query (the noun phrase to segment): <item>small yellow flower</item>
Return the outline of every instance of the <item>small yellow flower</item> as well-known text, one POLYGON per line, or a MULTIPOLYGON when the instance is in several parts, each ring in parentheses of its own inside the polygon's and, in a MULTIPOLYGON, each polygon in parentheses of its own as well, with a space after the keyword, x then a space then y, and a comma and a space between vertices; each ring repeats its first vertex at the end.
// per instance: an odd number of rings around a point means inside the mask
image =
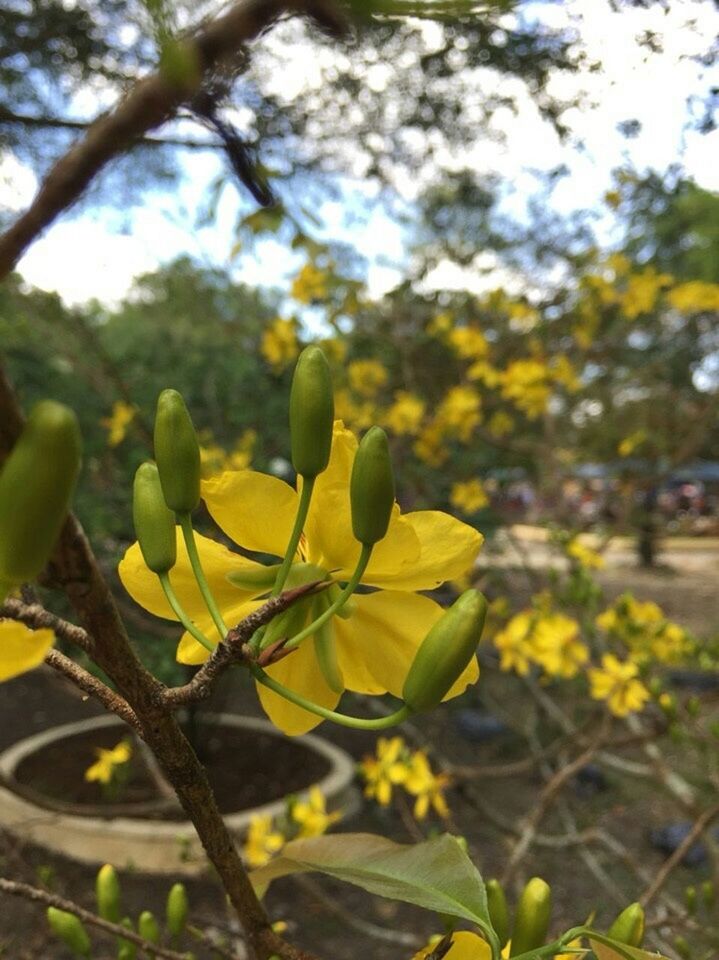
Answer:
POLYGON ((291 293, 292 297, 302 303, 307 304, 326 298, 328 293, 328 274, 326 270, 319 268, 314 263, 306 263, 292 284, 291 293))
POLYGON ((566 551, 567 555, 576 561, 579 565, 588 569, 602 569, 605 565, 604 558, 597 552, 585 546, 576 537, 567 544, 566 551))
POLYGON ((687 313, 703 311, 714 311, 719 310, 719 284, 697 281, 690 281, 676 286, 667 293, 667 299, 672 307, 683 313, 687 313))
POLYGON ((551 395, 548 369, 542 361, 535 359, 520 359, 512 362, 503 373, 502 380, 502 396, 506 399, 510 400, 531 419, 535 419, 545 412, 551 395))
POLYGON ((477 479, 464 482, 458 482, 452 485, 449 499, 452 506, 468 515, 471 515, 489 504, 489 499, 485 490, 481 482, 477 479))
POLYGON ((629 457, 639 447, 646 441, 647 435, 645 430, 640 429, 621 440, 617 449, 620 457, 629 457))
POLYGON ((136 407, 123 401, 118 401, 113 404, 111 416, 100 421, 101 425, 108 430, 108 446, 113 447, 118 446, 126 436, 128 427, 135 418, 137 411, 136 407))
POLYGON ((524 611, 514 616, 494 638, 494 644, 500 654, 500 668, 504 671, 514 671, 521 676, 526 676, 533 661, 533 649, 532 636, 537 617, 533 611, 524 611))
POLYGON ((407 753, 406 746, 402 737, 398 736, 390 739, 381 737, 376 743, 376 757, 365 757, 359 766, 360 772, 365 781, 365 797, 376 799, 381 806, 388 806, 391 801, 393 787, 404 783, 408 775, 407 753))
POLYGON ((407 391, 398 391, 394 396, 394 402, 385 413, 384 420, 384 425, 396 435, 417 435, 424 416, 426 405, 421 398, 407 391))
POLYGON ((481 421, 481 400, 479 395, 473 387, 466 385, 459 385, 450 388, 441 403, 437 413, 437 420, 443 427, 447 434, 454 436, 465 443, 469 442, 475 428, 481 421))
POLYGON ((630 661, 622 662, 612 654, 605 654, 602 658, 602 666, 588 671, 591 698, 598 700, 605 700, 609 709, 615 716, 624 717, 634 712, 641 711, 650 697, 649 691, 637 677, 638 671, 636 664, 630 661))
POLYGON ((515 425, 515 421, 510 415, 503 411, 496 411, 489 419, 487 426, 490 433, 493 437, 501 438, 509 434, 513 431, 515 425))
POLYGON ((9 620, 0 620, 0 682, 3 682, 39 666, 54 643, 54 632, 48 629, 34 631, 21 623, 9 620))
POLYGON ((489 349, 488 342, 480 330, 474 327, 456 327, 448 333, 448 342, 459 358, 477 360, 486 357, 489 349))
POLYGON ((436 421, 426 425, 420 432, 413 446, 414 452, 421 461, 431 467, 438 467, 445 463, 449 456, 449 451, 445 442, 442 424, 436 421))
POLYGON ((252 867, 261 867, 268 863, 285 845, 286 839, 282 833, 273 829, 272 816, 268 815, 256 815, 251 819, 243 849, 244 860, 252 867))
POLYGON ((98 759, 85 771, 84 778, 87 782, 98 782, 104 784, 109 784, 115 775, 117 768, 129 762, 132 756, 132 747, 128 740, 123 740, 112 749, 96 748, 95 753, 98 759))
MULTIPOLYGON (((471 931, 459 931, 452 934, 452 944, 448 953, 444 955, 444 960, 490 960, 491 950, 487 942, 471 931)), ((430 939, 427 945, 414 955, 413 960, 427 960, 442 937, 438 935, 430 939)))
POLYGON ((299 826, 298 837, 303 838, 323 835, 331 825, 341 819, 341 815, 339 811, 327 814, 325 798, 318 786, 312 786, 307 800, 295 802, 291 808, 291 817, 299 826))
POLYGON ((403 784, 404 788, 416 798, 414 813, 416 819, 421 820, 426 817, 431 807, 443 820, 449 816, 449 811, 443 792, 451 780, 447 774, 435 774, 432 770, 427 757, 423 751, 416 751, 410 758, 408 775, 403 784))
POLYGON ((561 613, 551 613, 548 615, 539 617, 534 628, 533 637, 533 658, 549 676, 571 679, 576 676, 580 669, 589 660, 589 651, 581 641, 579 631, 579 622, 561 613))
POLYGON ((386 369, 378 360, 369 359, 352 361, 348 366, 347 371, 348 378, 351 389, 364 397, 373 398, 388 381, 388 373, 386 369))
POLYGON ((276 372, 280 372, 294 360, 299 352, 299 345, 297 339, 296 322, 291 319, 276 318, 264 333, 262 337, 260 349, 263 356, 276 372))

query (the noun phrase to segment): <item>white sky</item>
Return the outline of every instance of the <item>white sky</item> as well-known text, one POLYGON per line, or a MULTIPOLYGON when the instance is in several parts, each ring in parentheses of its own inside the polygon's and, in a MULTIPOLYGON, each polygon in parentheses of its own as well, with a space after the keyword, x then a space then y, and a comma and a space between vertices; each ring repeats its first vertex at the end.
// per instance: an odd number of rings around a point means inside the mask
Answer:
MULTIPOLYGON (((521 218, 528 196, 537 191, 537 173, 566 163, 572 173, 555 188, 551 203, 562 213, 600 205, 602 195, 610 187, 612 169, 627 162, 641 171, 649 167, 661 170, 680 159, 689 175, 706 189, 719 190, 719 131, 704 135, 685 131, 688 96, 703 92, 708 84, 700 79, 702 67, 681 54, 706 49, 715 33, 718 19, 711 3, 674 2, 668 14, 659 5, 612 14, 604 0, 570 0, 564 3, 522 5, 523 17, 534 17, 552 26, 570 26, 577 14, 582 14, 584 43, 589 57, 603 60, 602 73, 555 77, 551 92, 565 97, 583 88, 597 107, 566 117, 585 149, 561 144, 548 123, 541 121, 529 99, 521 103, 518 117, 499 112, 494 121, 507 138, 503 144, 482 140, 456 162, 489 173, 500 169, 512 184, 503 208, 521 218), (650 55, 635 40, 646 29, 656 29, 664 38, 664 52, 650 55), (617 123, 634 117, 643 124, 639 136, 628 141, 617 132, 617 123), (690 15, 697 19, 694 33, 682 27, 690 15)), ((277 243, 262 244, 259 257, 246 257, 232 263, 233 229, 241 203, 234 189, 225 189, 216 225, 197 231, 193 219, 209 184, 222 168, 221 156, 188 152, 183 160, 184 179, 174 193, 155 192, 129 215, 129 230, 118 232, 116 214, 100 211, 58 223, 28 251, 18 267, 27 282, 46 290, 57 291, 68 304, 80 304, 93 297, 112 305, 124 296, 135 277, 185 252, 209 264, 230 267, 237 278, 252 284, 283 285, 297 265, 277 243)), ((376 210, 350 235, 359 252, 400 263, 404 255, 402 230, 376 210)), ((34 175, 9 155, 0 160, 0 205, 18 212, 28 204, 37 186, 34 175)), ((313 80, 316 66, 300 56, 287 63, 283 78, 285 89, 313 80)), ((377 294, 396 283, 397 272, 376 262, 370 266, 370 288, 377 294)), ((329 230, 343 231, 341 239, 348 239, 338 204, 328 205, 322 212, 329 230)), ((440 268, 433 279, 437 286, 467 284, 467 275, 440 268)), ((497 273, 476 282, 494 287, 508 279, 497 273)), ((381 88, 382 78, 378 73, 372 83, 381 88)))

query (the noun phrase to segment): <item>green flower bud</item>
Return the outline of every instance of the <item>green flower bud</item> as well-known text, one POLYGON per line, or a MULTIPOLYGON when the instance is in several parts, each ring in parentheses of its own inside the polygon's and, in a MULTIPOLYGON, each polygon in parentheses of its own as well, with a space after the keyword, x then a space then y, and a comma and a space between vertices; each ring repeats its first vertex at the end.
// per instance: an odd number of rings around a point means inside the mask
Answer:
POLYGON ((157 574, 164 574, 173 568, 176 562, 175 513, 168 508, 164 498, 158 470, 154 463, 144 462, 138 469, 135 475, 133 490, 133 519, 136 534, 145 563, 150 570, 157 574))
MULTIPOLYGON (((118 942, 117 960, 136 960, 137 956, 137 946, 133 943, 127 940, 120 938, 118 942)), ((121 924, 127 930, 133 931, 133 924, 129 917, 124 917, 121 924)))
POLYGON ((296 365, 291 388, 289 412, 292 463, 297 473, 305 478, 312 478, 323 472, 328 465, 332 441, 334 414, 334 402, 329 365, 323 352, 318 346, 308 346, 302 351, 296 365))
POLYGON ((509 938, 509 916, 508 907, 504 891, 498 880, 492 879, 486 883, 486 890, 489 915, 492 926, 499 939, 500 947, 504 947, 509 938))
POLYGON ((90 957, 91 943, 87 933, 81 921, 75 915, 50 906, 47 911, 47 919, 52 930, 59 939, 78 957, 90 957))
POLYGON ((687 911, 690 915, 694 915, 696 913, 697 903, 697 890, 695 885, 688 885, 685 889, 685 900, 687 911))
POLYGON ((176 883, 172 887, 168 895, 166 910, 167 927, 170 933, 174 937, 178 937, 183 931, 185 927, 189 910, 189 905, 185 886, 181 883, 176 883))
POLYGON ((643 941, 645 924, 645 914, 641 905, 636 901, 623 910, 615 920, 607 932, 607 936, 620 943, 635 947, 640 947, 643 941))
POLYGON ((170 510, 180 513, 191 513, 198 505, 200 498, 200 482, 201 468, 200 449, 195 430, 183 398, 176 390, 168 389, 162 391, 158 399, 154 430, 154 451, 165 501, 170 510))
POLYGON ((116 871, 111 865, 106 864, 100 868, 96 878, 96 897, 98 908, 98 914, 104 919, 117 924, 120 919, 120 885, 116 871))
POLYGON ((676 951, 684 960, 691 960, 692 952, 688 942, 685 937, 681 935, 677 935, 674 939, 673 944, 676 951))
POLYGON ((709 909, 713 908, 715 902, 716 896, 715 886, 712 880, 706 880, 701 884, 702 896, 705 906, 709 909))
POLYGON ((473 588, 464 592, 431 628, 417 651, 404 684, 402 699, 412 711, 417 712, 431 709, 439 704, 469 663, 477 648, 485 621, 487 602, 483 595, 473 588))
POLYGON ((42 401, 33 408, 20 437, 8 457, 0 474, 0 584, 6 589, 33 579, 42 571, 54 547, 66 516, 79 471, 81 456, 81 440, 76 417, 70 409, 53 401, 42 401))
POLYGON ((350 485, 350 494, 353 534, 360 543, 370 546, 383 539, 387 532, 395 499, 394 478, 386 433, 380 427, 374 426, 365 435, 359 445, 353 464, 350 485))
POLYGON ((143 939, 153 944, 159 944, 161 934, 159 926, 153 914, 149 911, 143 911, 138 918, 138 933, 143 939))
POLYGON ((513 957, 537 948, 545 943, 549 925, 551 910, 551 891, 549 886, 542 878, 534 877, 527 883, 519 899, 511 941, 511 956, 513 957))

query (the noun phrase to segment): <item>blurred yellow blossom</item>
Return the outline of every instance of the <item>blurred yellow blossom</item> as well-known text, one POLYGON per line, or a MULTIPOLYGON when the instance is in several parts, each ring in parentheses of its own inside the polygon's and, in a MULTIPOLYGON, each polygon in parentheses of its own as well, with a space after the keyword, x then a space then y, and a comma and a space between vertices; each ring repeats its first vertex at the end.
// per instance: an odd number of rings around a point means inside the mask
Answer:
POLYGON ((323 794, 319 787, 315 785, 310 790, 307 799, 293 803, 291 807, 291 817, 299 826, 298 837, 303 838, 323 835, 331 825, 341 819, 341 813, 337 811, 330 814, 326 812, 326 802, 323 794))
POLYGON ((480 480, 475 479, 453 484, 450 494, 450 502, 452 506, 468 515, 473 514, 489 504, 489 498, 480 480))
POLYGON ((323 300, 328 295, 328 272, 312 263, 306 263, 294 280, 291 289, 291 296, 303 304, 309 304, 316 300, 323 300))
POLYGON ((654 601, 639 601, 628 592, 619 597, 615 603, 596 618, 596 626, 620 640, 626 647, 632 658, 640 662, 656 659, 663 663, 676 663, 691 650, 691 640, 686 630, 677 624, 668 620, 659 606, 654 601))
POLYGON ((640 429, 624 438, 619 444, 617 450, 620 457, 628 457, 647 439, 646 430, 640 429))
POLYGON ((201 463, 201 475, 204 480, 228 470, 239 470, 246 469, 251 465, 254 447, 257 439, 256 431, 248 429, 242 433, 233 450, 229 452, 214 441, 209 433, 202 436, 200 449, 201 463))
POLYGON ((640 273, 633 274, 628 277, 626 289, 621 298, 621 305, 625 316, 629 319, 635 319, 642 314, 651 312, 654 308, 661 290, 671 282, 672 278, 667 274, 658 274, 653 268, 649 267, 640 273))
POLYGON ((502 381, 502 375, 500 371, 484 359, 480 359, 471 364, 466 373, 467 379, 471 381, 478 381, 482 383, 489 389, 493 389, 500 385, 502 381))
POLYGON ((466 326, 462 327, 456 327, 449 332, 447 340, 454 351, 460 358, 475 360, 486 357, 489 347, 486 339, 481 331, 475 327, 466 326))
POLYGON ((97 761, 85 770, 84 779, 89 782, 98 782, 104 784, 109 784, 115 775, 118 768, 129 762, 132 756, 132 748, 129 741, 123 740, 112 749, 96 748, 97 761))
POLYGON ((48 629, 32 630, 25 625, 11 620, 0 620, 0 682, 3 682, 39 666, 54 643, 54 632, 48 629))
POLYGON ((504 628, 495 635, 494 644, 500 654, 500 668, 504 671, 514 671, 521 676, 526 676, 529 672, 534 656, 532 637, 537 615, 532 611, 524 611, 511 618, 504 628))
MULTIPOLYGON (((444 955, 443 960, 491 960, 491 950, 487 942, 471 931, 458 931, 451 934, 451 946, 448 952, 444 955)), ((432 954, 442 937, 438 935, 430 939, 427 945, 415 954, 411 960, 427 960, 432 954)))
POLYGON ((641 711, 650 697, 650 693, 638 677, 638 666, 630 661, 621 662, 614 654, 606 654, 602 656, 601 668, 593 668, 588 671, 591 698, 598 700, 605 700, 609 709, 615 716, 624 717, 634 712, 641 711))
POLYGON ((458 385, 450 388, 441 403, 437 413, 437 421, 445 430, 465 443, 469 441, 475 428, 481 421, 480 407, 481 403, 479 394, 472 387, 464 385, 458 385))
POLYGON ((297 338, 296 323, 293 319, 276 318, 263 334, 260 347, 262 355, 277 372, 281 371, 295 359, 299 352, 299 346, 297 338))
POLYGON ((504 411, 497 411, 491 415, 487 424, 487 428, 492 436, 499 438, 507 435, 513 431, 515 425, 515 421, 509 414, 504 411))
POLYGON ((576 561, 579 565, 588 569, 602 569, 605 565, 605 560, 598 552, 582 544, 579 539, 575 537, 566 545, 566 552, 569 557, 576 561))
POLYGON ((378 416, 375 403, 369 400, 356 402, 347 390, 341 389, 335 391, 335 416, 356 430, 364 430, 376 423, 378 416))
POLYGON ((421 425, 426 406, 425 401, 415 394, 405 391, 397 391, 394 396, 394 402, 386 411, 384 417, 384 425, 396 435, 416 435, 421 425))
POLYGON ((338 337, 332 337, 318 342, 318 344, 326 355, 329 361, 335 363, 341 363, 345 358, 347 351, 347 346, 346 342, 338 337))
POLYGON ((580 639, 579 624, 576 620, 560 613, 551 613, 537 619, 533 632, 532 657, 549 676, 570 679, 577 675, 580 669, 589 660, 589 652, 586 646, 580 639))
POLYGON ((552 361, 551 372, 552 377, 555 382, 560 384, 571 393, 577 392, 581 387, 581 382, 573 365, 565 355, 561 354, 554 357, 552 361))
POLYGON ((427 332, 433 336, 442 336, 448 333, 452 327, 452 315, 448 313, 445 312, 437 314, 427 326, 427 332))
POLYGON ((502 396, 506 399, 510 400, 531 419, 535 419, 545 412, 551 394, 551 390, 547 379, 548 371, 544 363, 535 359, 514 360, 503 373, 502 382, 502 396))
POLYGON ((450 814, 444 795, 444 791, 451 780, 447 774, 434 774, 426 754, 422 751, 415 751, 410 758, 408 774, 403 786, 409 793, 416 797, 414 816, 419 820, 425 819, 431 807, 441 818, 447 818, 450 814))
POLYGON ((430 467, 438 467, 445 463, 449 456, 449 451, 446 446, 442 424, 435 420, 423 428, 419 434, 413 446, 414 452, 420 460, 430 467))
POLYGON ((286 839, 283 833, 273 828, 272 816, 268 814, 252 816, 243 847, 243 856, 249 866, 257 868, 266 865, 285 845, 286 839))
POLYGON ((116 401, 113 405, 110 417, 101 419, 100 423, 108 432, 107 442, 110 447, 116 447, 121 443, 127 434, 127 429, 134 419, 136 415, 137 411, 136 407, 123 401, 116 401))
POLYGON ((719 284, 705 282, 697 280, 679 284, 667 292, 667 299, 671 306, 683 313, 703 311, 714 311, 719 310, 719 284))
POLYGON ((360 772, 365 781, 365 788, 364 793, 366 797, 376 799, 380 805, 387 806, 391 802, 393 786, 404 783, 407 778, 408 770, 407 760, 408 752, 402 737, 397 736, 389 739, 382 737, 378 739, 376 746, 376 752, 374 757, 368 756, 363 759, 359 766, 360 772))
POLYGON ((364 397, 373 398, 386 383, 388 379, 388 372, 381 362, 372 359, 352 360, 347 369, 348 378, 351 389, 364 397))

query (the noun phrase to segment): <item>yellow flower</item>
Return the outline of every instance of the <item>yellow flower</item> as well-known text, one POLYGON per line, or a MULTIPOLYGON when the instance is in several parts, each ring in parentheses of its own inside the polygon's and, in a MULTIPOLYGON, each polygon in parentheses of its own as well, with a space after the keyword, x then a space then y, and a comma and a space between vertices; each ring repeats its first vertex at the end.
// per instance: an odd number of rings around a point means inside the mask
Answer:
POLYGON ((425 819, 431 806, 441 818, 449 817, 449 810, 443 792, 451 780, 447 774, 435 774, 432 770, 426 755, 423 751, 417 751, 410 756, 408 774, 402 785, 408 792, 417 798, 414 809, 414 816, 419 820, 425 819))
POLYGON ((487 428, 492 436, 500 438, 512 432, 514 428, 515 422, 510 415, 503 411, 496 411, 490 418, 487 424, 487 428))
POLYGON ((500 654, 500 668, 504 671, 514 670, 519 676, 526 676, 533 661, 533 632, 537 617, 533 611, 524 611, 514 616, 494 638, 494 644, 500 654))
POLYGON ((514 360, 504 372, 502 379, 502 397, 510 400, 531 419, 535 419, 546 410, 551 393, 548 381, 548 369, 544 363, 535 359, 514 360))
POLYGON ((573 365, 565 355, 559 354, 552 359, 551 375, 554 381, 564 386, 566 390, 573 394, 581 388, 581 381, 573 365))
POLYGON ((580 937, 574 939, 566 944, 567 948, 575 948, 573 952, 567 952, 555 955, 554 960, 580 960, 585 955, 586 951, 576 952, 581 950, 582 942, 582 938, 580 937))
POLYGON ((118 401, 113 404, 111 416, 100 421, 101 425, 108 430, 108 446, 113 447, 118 446, 126 436, 128 427, 135 417, 137 411, 136 407, 123 401, 118 401))
POLYGON ((489 499, 485 490, 481 482, 477 478, 469 481, 456 483, 452 486, 449 499, 452 506, 468 515, 471 515, 489 504, 489 499))
POLYGON ((39 666, 54 643, 54 634, 52 630, 44 629, 34 631, 21 623, 9 620, 0 620, 0 683, 39 666))
POLYGON ((702 311, 714 311, 719 310, 719 284, 697 281, 690 281, 676 286, 667 293, 667 299, 671 306, 683 313, 688 313, 702 311))
POLYGON ((335 392, 335 413, 337 417, 350 425, 353 429, 363 430, 367 429, 377 421, 377 411, 374 402, 369 399, 358 403, 353 399, 348 390, 340 389, 335 392))
POLYGON ((394 396, 394 402, 387 410, 384 417, 384 425, 396 435, 416 435, 420 428, 425 411, 426 405, 421 398, 407 391, 397 391, 394 396))
MULTIPOLYGON (((459 931, 452 934, 452 944, 449 951, 445 954, 443 960, 491 960, 491 951, 489 945, 476 934, 470 931, 459 931)), ((414 955, 413 960, 427 960, 442 937, 438 935, 432 938, 427 945, 414 955)))
POLYGON ((459 358, 477 360, 486 357, 489 347, 486 339, 480 330, 474 327, 456 327, 448 333, 448 342, 459 358))
POLYGON ((481 403, 480 397, 474 388, 464 385, 458 385, 449 389, 438 409, 437 420, 448 434, 455 436, 463 442, 469 441, 475 428, 481 421, 480 407, 481 403))
POLYGON ((257 868, 265 865, 285 846, 286 838, 282 833, 273 829, 272 817, 268 814, 252 816, 243 848, 243 856, 249 866, 257 868))
POLYGON ((645 430, 641 429, 622 439, 618 446, 618 453, 620 457, 628 457, 646 440, 647 435, 645 430))
POLYGON ((637 677, 638 671, 637 665, 629 661, 621 662, 612 654, 605 654, 602 658, 602 667, 588 670, 591 698, 598 700, 606 700, 608 707, 613 714, 619 717, 624 717, 633 712, 641 711, 650 697, 649 691, 637 677))
POLYGON ((448 333, 451 329, 453 319, 450 313, 444 312, 437 315, 427 326, 427 331, 431 336, 441 337, 448 333))
POLYGON ((393 786, 404 783, 408 774, 408 765, 405 757, 407 753, 405 744, 401 736, 397 736, 390 739, 380 737, 376 745, 376 757, 365 757, 358 767, 365 781, 365 788, 364 793, 366 797, 376 799, 381 806, 388 806, 391 801, 393 786))
POLYGON ((626 289, 621 299, 621 303, 624 314, 628 319, 632 320, 642 314, 651 312, 656 304, 660 292, 663 287, 670 283, 672 278, 666 274, 657 274, 654 268, 649 267, 640 273, 634 274, 628 277, 626 289))
POLYGON ((444 431, 441 423, 434 421, 423 428, 419 434, 413 446, 413 450, 419 459, 430 467, 439 467, 448 459, 449 453, 444 438, 444 431))
POLYGON ((319 836, 325 833, 331 825, 341 819, 341 815, 339 811, 330 814, 326 812, 325 798, 318 786, 314 786, 310 789, 308 799, 295 802, 291 808, 291 818, 301 826, 298 833, 299 838, 319 836))
POLYGON ((292 284, 291 295, 300 302, 306 304, 326 298, 328 291, 328 272, 318 267, 312 263, 306 263, 292 284))
POLYGON ((579 622, 558 612, 539 617, 535 625, 532 638, 533 642, 533 658, 548 675, 568 679, 573 678, 590 657, 587 647, 581 642, 579 632, 579 622))
POLYGON ((299 345, 297 340, 296 323, 293 319, 276 318, 264 333, 262 337, 260 349, 262 354, 275 371, 280 372, 294 360, 299 352, 299 345))
MULTIPOLYGON (((423 638, 442 613, 442 607, 416 591, 433 589, 444 581, 457 578, 473 564, 483 537, 467 525, 440 511, 419 511, 402 515, 396 504, 386 537, 375 547, 361 583, 378 590, 354 595, 342 616, 334 618, 324 639, 334 651, 345 689, 365 694, 401 693, 409 667, 423 638)), ((294 522, 299 494, 283 480, 246 469, 203 481, 202 494, 211 516, 228 537, 248 551, 283 556, 294 522)), ((329 467, 318 477, 296 560, 313 567, 292 568, 315 579, 327 576, 338 582, 347 582, 356 566, 361 547, 353 537, 348 488, 357 439, 340 421, 336 423, 329 467)), ((256 607, 261 588, 243 586, 243 574, 260 572, 262 566, 205 537, 197 536, 198 550, 210 586, 227 624, 234 625, 256 607)), ((328 682, 310 637, 291 654, 268 668, 269 675, 304 697, 333 710, 343 692, 328 682)), ((137 543, 132 545, 121 562, 119 572, 124 586, 138 603, 155 614, 176 621, 156 576, 146 569, 137 543)), ((182 538, 178 535, 178 559, 169 579, 189 616, 213 643, 220 639, 205 608, 191 570, 182 538)), ((258 695, 271 720, 286 733, 301 734, 319 724, 319 718, 260 685, 258 695)), ((186 632, 179 642, 178 661, 196 665, 207 660, 208 652, 186 632)), ((456 696, 479 676, 475 657, 447 695, 456 696)), ((315 618, 319 597, 306 601, 302 612, 306 623, 315 618)))
POLYGON ((377 360, 368 359, 351 361, 347 369, 348 378, 351 389, 363 396, 370 398, 375 397, 381 388, 387 383, 388 375, 386 368, 377 360))
POLYGON ((473 381, 480 381, 489 389, 493 389, 500 385, 502 380, 502 375, 500 371, 485 360, 481 359, 474 362, 468 369, 466 375, 468 380, 473 381))
POLYGON ((123 740, 112 749, 96 748, 95 753, 98 759, 85 771, 84 778, 87 782, 98 782, 104 784, 109 784, 115 775, 117 768, 129 762, 132 756, 132 747, 128 740, 123 740))
POLYGON ((585 546, 577 538, 573 538, 566 546, 566 552, 568 556, 577 561, 579 565, 588 569, 602 569, 605 564, 604 558, 597 552, 585 546))

